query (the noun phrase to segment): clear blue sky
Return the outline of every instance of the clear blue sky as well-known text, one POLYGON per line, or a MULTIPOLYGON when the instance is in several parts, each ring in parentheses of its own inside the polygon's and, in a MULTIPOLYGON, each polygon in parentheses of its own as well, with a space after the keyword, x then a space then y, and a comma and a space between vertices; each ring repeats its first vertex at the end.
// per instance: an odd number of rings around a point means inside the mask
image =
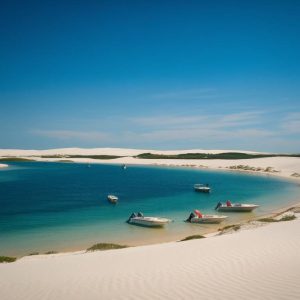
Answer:
POLYGON ((1 1, 0 8, 0 148, 34 148, 38 149, 60 147, 124 147, 166 149, 200 148, 209 149, 243 149, 282 152, 300 152, 300 1, 254 1, 88 1, 11 1, 1 1))

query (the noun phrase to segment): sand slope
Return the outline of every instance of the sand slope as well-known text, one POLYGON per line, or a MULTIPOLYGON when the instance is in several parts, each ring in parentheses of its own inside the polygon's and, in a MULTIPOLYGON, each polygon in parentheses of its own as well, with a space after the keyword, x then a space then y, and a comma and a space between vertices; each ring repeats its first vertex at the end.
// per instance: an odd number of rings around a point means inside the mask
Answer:
POLYGON ((277 172, 266 172, 269 174, 296 179, 300 179, 300 157, 273 157, 249 159, 230 160, 218 159, 200 160, 202 159, 140 159, 133 157, 141 153, 168 154, 197 153, 209 153, 213 154, 229 152, 254 153, 258 154, 260 152, 232 150, 205 150, 201 149, 183 150, 171 150, 167 151, 155 150, 133 149, 113 148, 94 148, 90 149, 78 148, 64 148, 63 149, 35 150, 0 149, 0 157, 10 156, 14 156, 26 158, 32 158, 38 161, 50 161, 71 160, 75 162, 82 163, 118 164, 133 164, 177 166, 190 166, 203 168, 222 169, 228 170, 230 167, 240 165, 256 168, 266 168, 270 167, 277 172), (116 159, 103 160, 86 158, 41 158, 46 155, 107 155, 124 156, 116 159))
POLYGON ((116 148, 61 148, 57 149, 37 150, 10 149, 0 149, 0 156, 31 156, 33 155, 37 156, 48 155, 105 155, 128 156, 133 156, 144 153, 163 154, 167 155, 187 153, 209 153, 213 154, 229 152, 237 152, 253 154, 262 152, 245 151, 233 150, 208 150, 200 149, 178 150, 160 150, 138 149, 116 148))
POLYGON ((236 233, 187 242, 171 243, 108 251, 104 252, 63 254, 49 256, 33 257, 28 257, 11 264, 0 265, 0 296, 1 300, 24 299, 65 299, 177 299, 298 299, 300 292, 300 241, 299 237, 300 223, 299 217, 297 220, 278 223, 250 230, 245 230, 236 233))

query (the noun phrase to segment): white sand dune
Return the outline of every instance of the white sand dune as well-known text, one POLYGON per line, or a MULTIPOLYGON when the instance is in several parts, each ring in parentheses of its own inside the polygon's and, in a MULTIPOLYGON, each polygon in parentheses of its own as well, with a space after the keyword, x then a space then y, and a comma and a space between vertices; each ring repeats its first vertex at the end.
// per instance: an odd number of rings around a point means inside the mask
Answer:
POLYGON ((201 149, 161 151, 155 150, 132 149, 112 148, 96 148, 92 149, 74 148, 66 148, 62 149, 34 150, 0 149, 0 157, 14 156, 27 158, 33 156, 35 160, 42 161, 56 161, 68 159, 80 163, 120 164, 153 165, 178 166, 185 166, 228 170, 230 167, 240 165, 256 168, 266 168, 270 167, 277 172, 260 172, 289 178, 296 173, 296 176, 292 176, 293 179, 300 179, 300 157, 274 157, 247 159, 232 160, 216 159, 205 160, 197 159, 145 159, 135 158, 134 156, 143 153, 164 154, 201 153, 209 153, 213 154, 231 152, 235 152, 257 154, 262 152, 260 152, 233 150, 205 150, 201 149), (41 158, 46 155, 107 155, 124 156, 116 159, 104 160, 85 158, 41 158))
POLYGON ((299 237, 300 223, 299 218, 293 221, 277 223, 249 230, 245 230, 235 233, 198 240, 176 243, 170 243, 102 252, 86 253, 73 253, 43 256, 26 257, 14 263, 0 265, 0 299, 4 300, 23 299, 37 300, 46 299, 88 299, 226 299, 299 299, 300 291, 300 241, 299 237))
POLYGON ((189 153, 209 153, 213 154, 231 152, 236 152, 253 154, 262 153, 262 152, 245 151, 235 150, 208 150, 200 149, 178 150, 154 150, 138 149, 116 148, 61 148, 57 149, 37 150, 8 149, 0 149, 0 156, 32 156, 55 155, 105 155, 128 156, 133 156, 138 155, 144 153, 163 154, 167 155, 189 153))

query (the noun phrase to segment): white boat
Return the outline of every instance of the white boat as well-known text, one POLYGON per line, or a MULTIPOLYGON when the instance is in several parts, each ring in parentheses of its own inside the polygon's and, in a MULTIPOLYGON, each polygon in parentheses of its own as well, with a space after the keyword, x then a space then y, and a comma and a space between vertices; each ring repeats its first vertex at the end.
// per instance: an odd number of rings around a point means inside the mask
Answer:
POLYGON ((108 195, 107 197, 108 201, 114 204, 116 204, 118 201, 118 197, 113 195, 108 195))
POLYGON ((191 213, 189 217, 186 221, 191 223, 212 224, 220 223, 226 219, 227 217, 228 216, 220 215, 212 215, 202 214, 199 210, 195 210, 195 211, 191 213))
POLYGON ((195 184, 194 186, 194 190, 198 192, 208 193, 212 190, 211 189, 208 184, 204 185, 205 184, 195 184))
POLYGON ((132 213, 132 214, 127 221, 130 224, 138 225, 142 226, 151 227, 162 227, 168 223, 172 222, 171 221, 170 219, 157 217, 145 217, 142 213, 138 212, 140 213, 132 213))
POLYGON ((250 212, 259 207, 259 205, 253 204, 248 204, 232 203, 229 201, 227 201, 226 204, 222 204, 221 202, 218 203, 215 209, 215 210, 219 211, 230 212, 250 212))
POLYGON ((127 167, 125 163, 123 166, 122 164, 122 168, 125 170, 127 167))

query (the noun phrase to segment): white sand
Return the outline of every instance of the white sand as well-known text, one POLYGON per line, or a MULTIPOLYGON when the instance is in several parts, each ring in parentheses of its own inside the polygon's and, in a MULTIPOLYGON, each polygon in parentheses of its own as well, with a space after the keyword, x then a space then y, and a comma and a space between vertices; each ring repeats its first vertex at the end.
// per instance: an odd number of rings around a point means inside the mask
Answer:
POLYGON ((96 148, 92 149, 72 148, 65 148, 63 149, 39 150, 27 150, 5 149, 0 149, 0 157, 13 156, 28 158, 32 158, 39 161, 48 161, 71 160, 75 162, 82 163, 120 164, 133 164, 179 166, 185 166, 205 168, 220 169, 228 170, 229 167, 240 165, 253 167, 256 168, 265 168, 270 167, 279 172, 266 172, 260 171, 260 173, 265 173, 300 180, 300 157, 273 157, 252 159, 230 160, 213 159, 207 160, 203 160, 199 159, 195 160, 191 159, 140 159, 132 157, 142 153, 165 154, 200 153, 209 153, 213 154, 220 153, 233 152, 250 153, 254 154, 259 152, 232 150, 205 150, 201 149, 183 150, 161 151, 156 150, 109 148, 96 148), (84 158, 74 158, 70 159, 66 158, 40 158, 45 155, 106 155, 125 156, 120 158, 109 160, 103 160, 84 158), (299 177, 291 176, 291 174, 299 173, 299 177))
POLYGON ((299 299, 300 291, 300 241, 299 237, 300 223, 299 218, 293 221, 276 223, 249 230, 243 230, 237 233, 178 243, 170 243, 94 253, 73 253, 43 256, 26 257, 14 263, 0 265, 0 299, 4 300, 23 299, 37 300, 46 299, 64 300, 71 299, 173 299, 299 299))
POLYGON ((201 149, 179 150, 154 150, 138 149, 116 148, 58 148, 60 149, 36 150, 9 149, 0 149, 0 156, 31 156, 54 155, 104 155, 127 156, 133 156, 144 153, 163 154, 167 155, 187 153, 209 153, 213 154, 229 152, 237 152, 253 154, 262 152, 245 151, 229 150, 207 150, 201 149))

